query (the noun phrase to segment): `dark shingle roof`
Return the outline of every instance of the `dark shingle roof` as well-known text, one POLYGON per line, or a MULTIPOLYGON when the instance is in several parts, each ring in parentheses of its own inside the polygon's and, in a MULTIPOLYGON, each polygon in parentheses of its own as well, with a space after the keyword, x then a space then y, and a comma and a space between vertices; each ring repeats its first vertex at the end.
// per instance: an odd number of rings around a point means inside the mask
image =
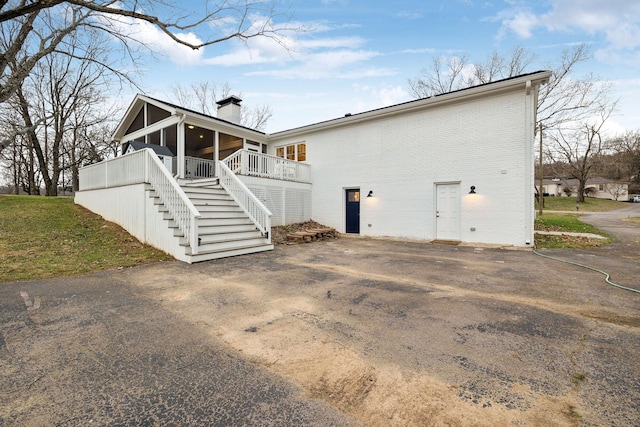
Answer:
POLYGON ((148 144, 141 142, 136 141, 132 141, 125 144, 124 151, 125 153, 130 145, 136 151, 147 148, 152 149, 157 155, 162 156, 175 156, 175 154, 168 148, 164 146, 160 146, 155 144, 148 144))

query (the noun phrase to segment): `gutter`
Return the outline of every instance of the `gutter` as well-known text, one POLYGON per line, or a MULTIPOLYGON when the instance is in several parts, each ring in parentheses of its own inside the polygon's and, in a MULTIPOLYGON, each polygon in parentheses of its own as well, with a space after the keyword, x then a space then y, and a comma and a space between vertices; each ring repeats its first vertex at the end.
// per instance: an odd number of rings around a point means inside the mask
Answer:
POLYGON ((431 108, 481 96, 504 92, 519 87, 524 83, 529 94, 533 86, 547 83, 551 75, 551 71, 541 71, 535 73, 486 84, 417 100, 409 101, 404 103, 351 115, 318 123, 267 135, 269 141, 340 127, 368 121, 431 108))

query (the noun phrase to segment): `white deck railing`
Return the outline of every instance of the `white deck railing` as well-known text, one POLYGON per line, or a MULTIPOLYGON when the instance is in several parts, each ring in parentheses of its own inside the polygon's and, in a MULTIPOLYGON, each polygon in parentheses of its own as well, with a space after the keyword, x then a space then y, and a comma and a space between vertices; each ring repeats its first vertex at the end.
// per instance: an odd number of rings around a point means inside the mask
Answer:
POLYGON ((242 149, 237 151, 222 161, 234 173, 247 176, 252 176, 298 182, 311 183, 310 165, 303 163, 274 156, 242 149))
POLYGON ((200 178, 210 178, 215 176, 215 161, 207 159, 185 156, 185 178, 191 178, 189 179, 200 178))
POLYGON ((123 155, 116 158, 98 163, 81 168, 79 172, 79 191, 109 188, 140 183, 144 182, 145 174, 145 154, 142 152, 135 152, 123 155))
POLYGON ((167 208, 175 223, 188 241, 193 255, 198 253, 198 226, 197 222, 200 214, 152 149, 144 149, 82 168, 79 173, 80 191, 84 191, 144 183, 149 183, 160 199, 167 208))
POLYGON ((269 244, 271 243, 271 236, 270 232, 271 226, 271 218, 272 214, 269 210, 246 186, 223 161, 218 161, 219 180, 220 184, 238 204, 254 223, 259 230, 266 236, 269 244))

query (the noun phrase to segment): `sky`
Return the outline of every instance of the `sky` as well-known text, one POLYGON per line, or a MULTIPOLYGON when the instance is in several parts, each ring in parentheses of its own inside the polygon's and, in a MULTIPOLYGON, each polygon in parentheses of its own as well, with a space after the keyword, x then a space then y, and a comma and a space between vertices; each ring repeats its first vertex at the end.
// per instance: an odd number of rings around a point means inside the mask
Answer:
MULTIPOLYGON (((577 68, 574 74, 577 79, 592 72, 601 81, 612 84, 612 95, 619 100, 617 112, 607 123, 609 136, 640 128, 640 0, 445 0, 441 1, 417 0, 274 0, 278 16, 269 24, 305 28, 302 32, 285 31, 280 43, 268 38, 254 38, 245 43, 229 40, 194 51, 172 43, 151 26, 139 26, 139 36, 153 46, 158 53, 154 58, 141 62, 143 90, 150 96, 171 101, 171 87, 179 82, 184 86, 205 81, 221 85, 227 83, 247 106, 269 105, 274 113, 264 131, 271 133, 395 104, 413 99, 407 79, 416 79, 435 57, 447 58, 467 54, 471 62, 482 62, 494 51, 505 53, 520 45, 538 57, 528 71, 547 69, 549 63, 557 62, 563 50, 581 43, 587 44, 592 57, 577 68)), ((233 22, 222 18, 215 26, 179 35, 193 41, 202 40, 233 22)), ((174 2, 186 10, 192 9, 198 1, 183 0, 174 2)), ((122 95, 130 102, 137 90, 122 95)), ((250 17, 260 22, 264 15, 255 14, 250 17)))

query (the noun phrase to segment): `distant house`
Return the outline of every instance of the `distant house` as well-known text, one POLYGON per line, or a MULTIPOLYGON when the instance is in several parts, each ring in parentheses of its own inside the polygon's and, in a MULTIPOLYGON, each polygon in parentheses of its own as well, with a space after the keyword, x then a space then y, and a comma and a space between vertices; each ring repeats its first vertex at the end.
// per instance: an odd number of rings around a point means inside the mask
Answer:
POLYGON ((140 240, 149 243, 188 263, 272 249, 270 227, 312 219, 345 233, 428 241, 438 240, 527 247, 533 243, 534 202, 533 151, 538 88, 548 80, 551 72, 541 71, 428 98, 413 101, 270 134, 240 126, 240 98, 231 97, 219 102, 217 117, 212 117, 143 95, 136 96, 112 137, 124 147, 122 156, 81 169, 76 202, 122 226, 140 240))
MULTIPOLYGON (((587 180, 585 187, 585 196, 593 198, 617 200, 628 200, 629 196, 628 191, 628 183, 599 177, 595 177, 587 180)), ((579 183, 578 179, 543 179, 543 193, 550 196, 563 197, 575 197, 578 191, 579 183)), ((539 184, 535 186, 538 190, 539 184)))

